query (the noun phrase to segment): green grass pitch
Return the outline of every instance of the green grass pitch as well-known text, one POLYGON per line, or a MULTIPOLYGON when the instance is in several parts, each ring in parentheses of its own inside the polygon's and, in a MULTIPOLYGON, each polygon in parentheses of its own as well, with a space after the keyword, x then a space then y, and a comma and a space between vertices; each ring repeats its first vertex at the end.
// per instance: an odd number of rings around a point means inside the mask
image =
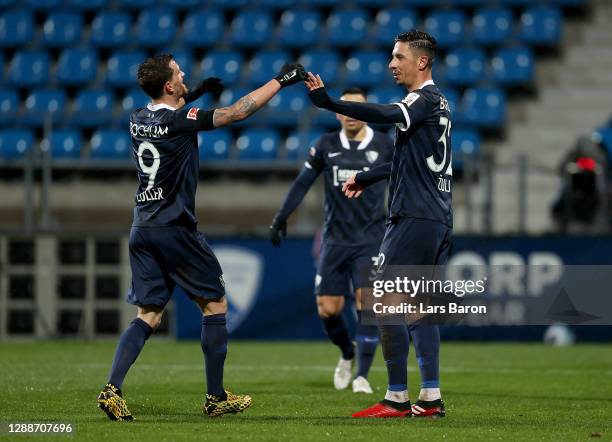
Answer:
MULTIPOLYGON (((210 419, 201 414, 204 380, 199 342, 173 342, 152 338, 124 383, 124 395, 137 421, 130 423, 112 422, 96 408, 95 398, 105 381, 114 351, 115 342, 13 342, 0 344, 0 422, 72 422, 76 428, 74 440, 311 440, 456 440, 588 440, 611 440, 612 433, 612 345, 582 345, 566 348, 553 348, 535 344, 483 344, 443 343, 441 358, 441 379, 448 417, 438 420, 397 419, 387 420, 358 420, 350 418, 351 413, 371 404, 384 396, 386 375, 379 351, 370 376, 376 395, 355 395, 349 390, 337 392, 332 387, 332 373, 339 353, 332 345, 324 342, 230 342, 225 378, 226 388, 253 396, 253 406, 243 414, 210 419)), ((412 398, 418 391, 419 375, 412 352, 409 373, 412 398)), ((32 439, 26 436, 13 436, 21 440, 32 439)), ((67 440, 66 436, 57 436, 52 439, 67 440)))

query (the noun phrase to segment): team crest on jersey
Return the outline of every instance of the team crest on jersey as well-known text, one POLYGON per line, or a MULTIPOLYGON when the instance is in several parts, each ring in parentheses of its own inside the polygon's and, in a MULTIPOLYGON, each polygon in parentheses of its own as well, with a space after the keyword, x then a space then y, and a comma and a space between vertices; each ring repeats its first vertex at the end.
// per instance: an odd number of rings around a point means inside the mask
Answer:
POLYGON ((420 98, 420 95, 417 93, 410 93, 409 95, 405 97, 402 101, 403 102, 409 107, 419 98, 420 98))
POLYGON ((366 154, 366 159, 371 163, 375 163, 379 156, 379 153, 376 151, 366 151, 365 156, 366 154))
POLYGON ((187 119, 197 120, 197 115, 199 111, 199 108, 190 108, 186 116, 187 119))

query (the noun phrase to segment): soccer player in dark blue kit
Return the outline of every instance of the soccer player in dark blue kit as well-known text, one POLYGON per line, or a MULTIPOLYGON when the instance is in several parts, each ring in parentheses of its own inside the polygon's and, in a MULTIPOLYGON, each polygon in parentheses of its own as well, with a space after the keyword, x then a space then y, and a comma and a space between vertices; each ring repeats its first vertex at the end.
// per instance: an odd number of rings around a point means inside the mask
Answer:
MULTIPOLYGON (((384 202, 387 183, 381 182, 371 186, 367 194, 359 200, 350 200, 343 195, 342 187, 347 179, 357 172, 366 171, 390 161, 393 149, 393 142, 388 136, 374 131, 363 122, 338 114, 337 118, 341 122, 342 130, 324 134, 311 149, 303 169, 292 185, 281 208, 274 218, 271 228, 271 239, 274 245, 279 245, 286 228, 286 220, 298 206, 319 175, 323 173, 325 181, 325 222, 321 253, 315 280, 318 313, 327 334, 332 342, 340 348, 341 356, 334 373, 334 387, 339 390, 347 388, 351 380, 355 350, 342 315, 346 296, 350 296, 354 288, 358 318, 361 318, 361 270, 369 268, 377 257, 385 228, 385 213, 384 202)), ((366 325, 359 321, 355 336, 357 347, 357 371, 352 383, 352 390, 357 393, 373 393, 367 378, 379 339, 377 326, 366 325)), ((365 102, 366 98, 362 89, 352 88, 342 92, 341 100, 365 102)))
MULTIPOLYGON (((346 182, 345 189, 348 197, 359 196, 369 184, 390 176, 389 187, 389 207, 387 229, 380 249, 379 262, 385 265, 443 265, 447 262, 452 230, 452 214, 451 199, 452 175, 450 138, 451 122, 448 103, 432 79, 431 71, 436 49, 436 40, 425 32, 413 30, 396 37, 389 67, 397 84, 406 87, 408 94, 401 102, 386 105, 335 100, 328 96, 321 78, 310 73, 307 83, 310 98, 316 106, 368 122, 396 124, 395 148, 392 163, 357 175, 346 182)), ((439 382, 439 332, 436 325, 380 325, 381 343, 388 374, 388 389, 383 401, 352 415, 356 417, 441 417, 445 415, 444 404, 441 398, 439 382), (411 337, 414 343, 422 381, 419 399, 411 406, 407 388, 407 357, 411 337)))
POLYGON ((281 88, 305 80, 305 72, 300 65, 284 65, 277 77, 227 107, 209 110, 183 106, 209 90, 219 92, 223 88, 219 79, 207 79, 195 91, 189 91, 183 81, 184 74, 170 53, 146 59, 138 68, 138 84, 152 100, 148 105, 133 112, 130 119, 130 130, 139 183, 129 243, 129 253, 132 272, 132 282, 127 301, 137 306, 137 317, 120 337, 107 383, 97 399, 98 405, 112 420, 129 421, 133 419, 122 396, 121 388, 125 377, 147 340, 160 323, 164 309, 176 285, 181 286, 202 311, 201 347, 204 354, 207 391, 203 412, 210 417, 239 412, 250 406, 251 398, 247 395, 236 395, 223 388, 223 374, 227 348, 226 312, 227 306, 221 267, 201 233, 196 230, 195 199, 199 168, 197 133, 223 126, 245 119, 270 100, 281 88))

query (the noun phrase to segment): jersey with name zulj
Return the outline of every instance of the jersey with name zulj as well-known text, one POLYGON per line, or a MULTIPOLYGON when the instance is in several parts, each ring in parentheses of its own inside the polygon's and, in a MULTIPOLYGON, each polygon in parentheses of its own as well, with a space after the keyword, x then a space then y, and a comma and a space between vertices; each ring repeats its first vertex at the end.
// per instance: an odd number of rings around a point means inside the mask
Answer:
POLYGON ((393 150, 392 140, 386 135, 373 131, 370 127, 366 127, 366 136, 361 142, 349 141, 343 131, 324 134, 312 148, 305 166, 324 174, 325 200, 325 212, 324 241, 329 244, 353 246, 380 242, 384 233, 385 213, 385 201, 386 181, 381 181, 371 186, 358 199, 347 199, 342 192, 342 185, 353 175, 391 161, 393 150))
POLYGON ((197 223, 195 212, 195 196, 198 182, 199 162, 197 131, 213 129, 213 111, 207 111, 196 108, 185 108, 177 110, 165 104, 149 104, 146 108, 141 108, 132 113, 130 120, 130 129, 134 159, 138 173, 139 187, 136 193, 133 226, 138 227, 150 227, 176 225, 194 227, 197 223))
POLYGON ((450 134, 451 130, 451 120, 448 102, 432 80, 425 82, 422 87, 409 93, 398 105, 404 114, 405 123, 397 123, 395 147, 389 186, 389 218, 408 217, 426 219, 441 222, 452 228, 452 166, 450 134))

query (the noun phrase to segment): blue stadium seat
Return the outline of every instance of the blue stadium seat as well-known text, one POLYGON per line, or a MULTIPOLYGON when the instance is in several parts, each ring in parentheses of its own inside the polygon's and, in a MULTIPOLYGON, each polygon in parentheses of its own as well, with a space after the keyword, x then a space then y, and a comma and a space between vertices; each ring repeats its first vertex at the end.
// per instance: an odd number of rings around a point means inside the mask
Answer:
POLYGON ((207 131, 198 133, 199 154, 200 161, 205 163, 211 161, 228 160, 229 155, 232 144, 232 136, 228 129, 217 129, 213 131, 207 131))
POLYGON ((67 0, 68 6, 75 8, 79 10, 88 11, 103 10, 107 5, 109 0, 67 0))
POLYGON ((91 31, 91 41, 94 46, 106 48, 124 46, 129 42, 132 23, 130 15, 122 12, 106 11, 97 15, 92 22, 91 31))
POLYGON ((439 0, 405 0, 402 2, 404 6, 419 7, 432 7, 437 6, 441 3, 440 2, 439 0))
POLYGON ((46 138, 41 142, 41 147, 45 149, 50 149, 52 158, 57 159, 74 159, 80 157, 83 144, 82 137, 80 131, 72 129, 53 130, 50 138, 46 138))
POLYGON ((84 127, 93 127, 108 124, 111 118, 114 104, 114 97, 111 91, 107 90, 83 90, 78 93, 75 99, 75 104, 73 113, 70 120, 73 125, 84 127))
POLYGON ((498 83, 506 85, 529 84, 535 79, 535 60, 532 52, 529 48, 521 47, 517 48, 508 48, 502 49, 496 52, 492 59, 493 79, 498 83))
POLYGON ((299 57, 298 62, 302 64, 307 71, 311 71, 315 74, 320 74, 323 81, 329 84, 333 84, 337 81, 340 64, 339 57, 335 51, 329 50, 312 50, 304 53, 299 57))
POLYGON ((231 24, 231 31, 230 40, 233 45, 245 48, 254 48, 259 47, 269 42, 271 36, 272 24, 272 19, 268 11, 248 9, 237 13, 231 24))
POLYGON ((502 90, 494 88, 472 88, 465 91, 460 107, 460 117, 458 122, 480 128, 499 128, 504 125, 506 117, 506 98, 505 94, 502 90))
POLYGON ((98 61, 97 53, 93 50, 87 49, 70 48, 63 50, 59 58, 57 72, 57 78, 60 84, 71 86, 81 86, 86 84, 95 80, 97 75, 98 61))
POLYGON ((312 7, 337 7, 341 5, 342 1, 343 0, 309 0, 308 4, 312 7))
POLYGON ((242 160, 276 160, 278 149, 280 142, 278 133, 274 130, 262 129, 247 129, 241 133, 236 142, 238 150, 238 158, 242 160))
POLYGON ((380 104, 385 104, 396 103, 402 100, 407 94, 406 90, 403 88, 395 86, 384 86, 372 90, 367 96, 367 101, 380 104))
POLYGON ((9 79, 10 83, 18 87, 32 87, 41 85, 47 82, 49 78, 50 61, 49 54, 45 51, 33 51, 26 50, 15 53, 9 67, 9 79))
POLYGON ((169 44, 173 39, 176 27, 176 17, 174 13, 168 9, 164 8, 155 8, 142 11, 138 18, 135 30, 137 42, 142 46, 153 48, 169 44))
POLYGON ((7 129, 0 132, 0 159, 8 160, 21 158, 34 144, 34 137, 31 131, 18 129, 7 129))
POLYGON ((388 53, 377 51, 357 51, 350 55, 346 62, 347 75, 346 82, 348 86, 371 87, 377 85, 386 81, 389 74, 387 67, 389 57, 388 53))
POLYGON ((264 109, 260 110, 260 118, 269 125, 281 127, 295 127, 304 116, 310 105, 310 101, 308 97, 305 88, 292 87, 283 89, 271 99, 264 109))
POLYGON ((56 13, 51 13, 47 18, 43 27, 43 42, 45 46, 52 47, 61 47, 71 45, 80 41, 83 24, 82 16, 78 13, 68 12, 60 12, 56 13))
POLYGON ((237 10, 245 7, 249 5, 249 0, 213 0, 214 6, 225 9, 233 10, 237 10))
POLYGON ((3 89, 5 90, 0 90, 0 126, 13 125, 17 114, 19 111, 20 101, 19 96, 16 90, 7 90, 3 89))
POLYGON ((4 79, 5 60, 3 52, 0 52, 0 81, 1 83, 4 79))
POLYGON ((141 11, 154 6, 158 2, 155 0, 119 0, 120 6, 127 9, 137 10, 141 10, 141 11))
POLYGON ((3 12, 0 16, 0 47, 22 47, 31 42, 34 34, 35 26, 32 14, 28 11, 10 10, 3 12))
POLYGON ((240 77, 240 69, 243 63, 242 55, 238 52, 232 51, 209 51, 201 62, 202 76, 206 77, 214 76, 222 78, 225 85, 230 85, 237 82, 240 77))
POLYGON ((522 41, 532 45, 553 46, 560 43, 562 35, 562 17, 561 12, 557 9, 542 7, 535 7, 524 11, 521 17, 521 25, 520 36, 522 41))
POLYGON ((106 159, 125 160, 129 158, 132 150, 131 147, 131 139, 128 131, 123 129, 102 129, 95 132, 91 139, 91 153, 90 155, 92 159, 106 159))
POLYGON ((67 100, 66 93, 62 90, 34 89, 25 100, 25 110, 21 120, 28 125, 43 126, 47 121, 55 125, 62 122, 64 118, 67 100))
POLYGON ((456 46, 464 42, 465 37, 466 19, 463 12, 456 10, 440 11, 431 13, 425 20, 425 30, 437 39, 438 47, 445 47, 456 46))
POLYGON ((396 8, 391 9, 384 9, 379 11, 376 17, 375 38, 376 42, 382 46, 391 47, 392 44, 396 35, 402 32, 406 32, 416 27, 417 21, 417 15, 412 9, 396 8))
POLYGON ((286 156, 288 160, 303 160, 308 156, 310 148, 313 147, 324 132, 320 130, 311 130, 306 133, 291 132, 286 139, 284 144, 286 152, 286 156))
POLYGON ((113 53, 108 60, 106 74, 106 83, 114 87, 129 87, 137 83, 137 72, 138 66, 146 57, 145 53, 140 51, 118 51, 113 53))
POLYGON ((447 53, 445 60, 445 77, 447 82, 453 86, 461 86, 472 85, 484 79, 486 62, 485 55, 480 49, 462 48, 458 48, 447 53))
POLYGON ((358 6, 362 7, 371 8, 380 8, 388 5, 389 1, 387 0, 355 0, 355 2, 358 6))
POLYGON ((282 67, 290 58, 289 54, 285 51, 275 50, 262 50, 254 54, 251 60, 248 64, 248 69, 246 77, 252 85, 260 86, 276 76, 282 67))
POLYGON ((483 6, 490 2, 490 0, 452 0, 452 3, 453 7, 462 8, 476 7, 483 6))
POLYGON ((333 45, 339 47, 348 47, 361 44, 365 40, 367 32, 367 26, 369 19, 368 14, 362 10, 341 10, 332 12, 327 20, 326 24, 328 41, 333 45))
POLYGON ((452 159, 453 161, 452 165, 453 169, 461 171, 464 167, 465 161, 477 156, 480 152, 481 146, 481 139, 479 134, 476 130, 464 129, 453 129, 451 133, 452 159))
POLYGON ((512 37, 513 31, 513 18, 510 10, 503 8, 488 8, 477 11, 472 18, 472 37, 475 43, 479 45, 488 46, 500 45, 507 41, 512 37))
POLYGON ((188 45, 194 47, 203 47, 212 46, 223 38, 224 26, 225 24, 223 15, 220 11, 211 9, 193 12, 187 15, 183 23, 182 39, 188 45))
POLYGON ((63 0, 27 0, 26 5, 30 8, 34 10, 51 10, 61 6, 63 0))
POLYGON ((127 116, 136 109, 144 107, 151 101, 149 97, 138 87, 136 87, 129 90, 125 93, 121 102, 121 106, 122 114, 121 118, 125 120, 127 116))
POLYGON ((319 28, 321 20, 321 16, 318 12, 311 10, 290 10, 283 13, 280 19, 279 41, 283 42, 284 46, 292 48, 303 48, 315 44, 319 35, 319 28))

